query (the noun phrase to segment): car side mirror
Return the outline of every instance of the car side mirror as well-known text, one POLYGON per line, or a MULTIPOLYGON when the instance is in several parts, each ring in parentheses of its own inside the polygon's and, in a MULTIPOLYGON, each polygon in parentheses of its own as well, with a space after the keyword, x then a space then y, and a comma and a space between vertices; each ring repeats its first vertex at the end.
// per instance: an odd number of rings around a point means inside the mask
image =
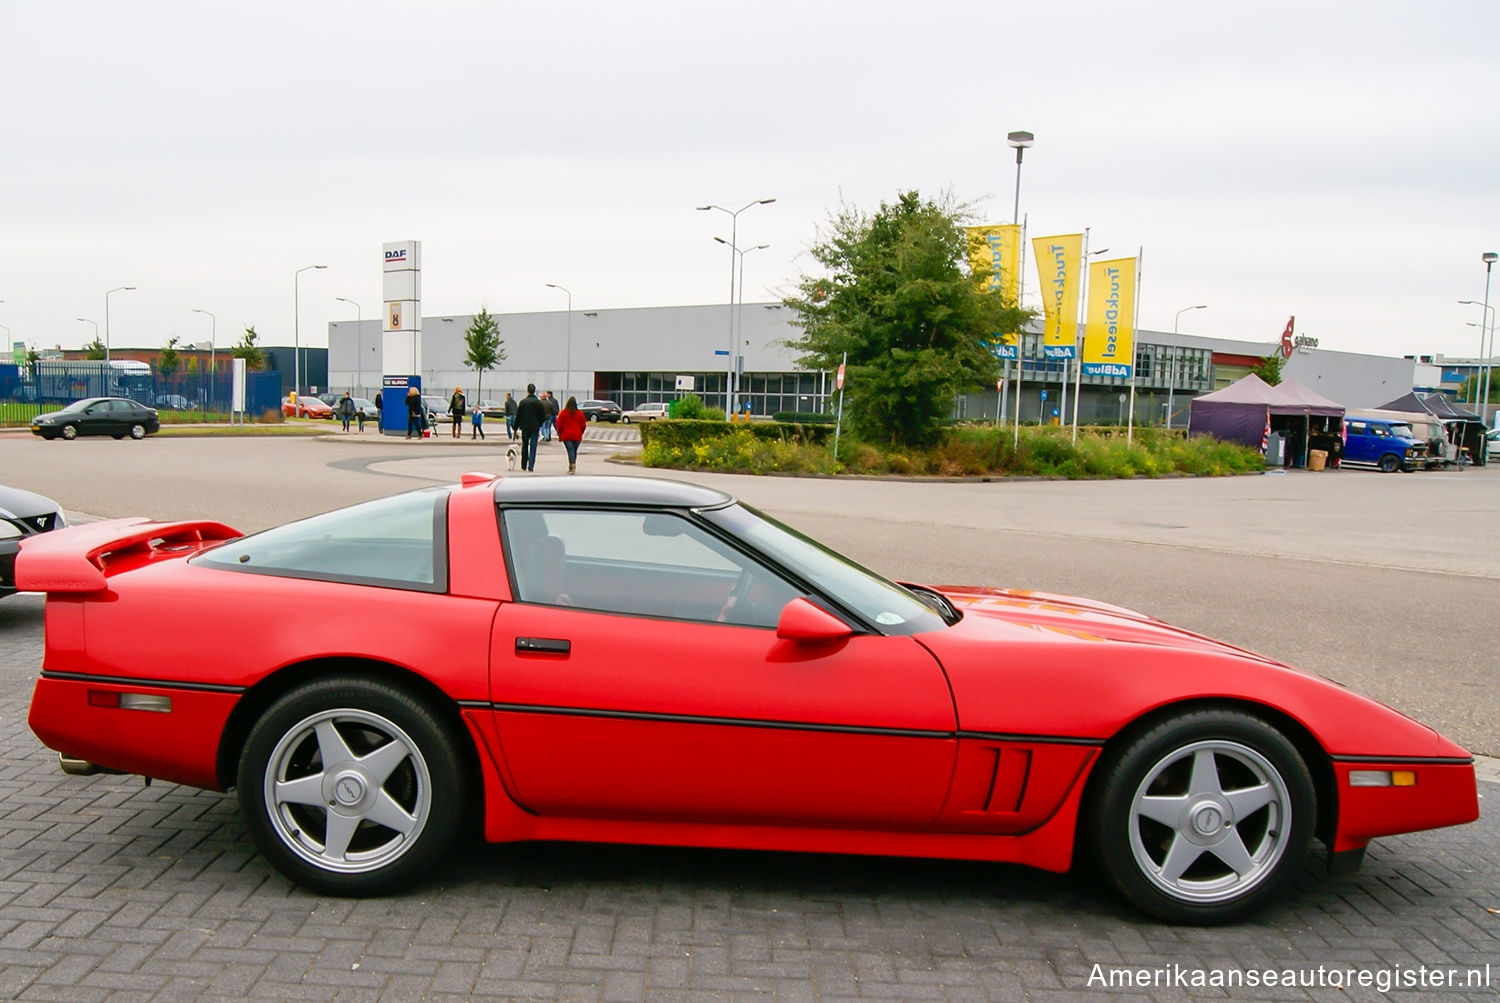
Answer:
POLYGON ((803 598, 799 597, 790 601, 782 610, 777 625, 777 638, 808 643, 831 642, 852 636, 854 631, 847 623, 803 598))

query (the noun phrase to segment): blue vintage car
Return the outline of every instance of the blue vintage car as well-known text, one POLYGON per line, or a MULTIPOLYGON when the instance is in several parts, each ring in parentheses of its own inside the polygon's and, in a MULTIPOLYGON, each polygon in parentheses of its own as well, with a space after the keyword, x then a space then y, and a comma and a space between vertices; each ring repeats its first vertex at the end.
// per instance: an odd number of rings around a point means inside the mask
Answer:
POLYGON ((1342 466, 1371 467, 1383 472, 1408 471, 1419 469, 1427 459, 1427 443, 1417 437, 1411 425, 1405 422, 1393 419, 1350 417, 1345 420, 1345 440, 1342 466))

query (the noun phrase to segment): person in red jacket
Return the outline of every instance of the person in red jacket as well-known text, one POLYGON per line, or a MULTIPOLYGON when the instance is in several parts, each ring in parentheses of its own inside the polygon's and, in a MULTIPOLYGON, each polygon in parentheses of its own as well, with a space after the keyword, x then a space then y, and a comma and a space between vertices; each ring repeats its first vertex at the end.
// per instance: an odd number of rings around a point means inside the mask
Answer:
POLYGON ((559 438, 567 451, 568 459, 568 473, 573 474, 576 470, 577 451, 587 426, 587 416, 578 409, 576 398, 570 396, 562 410, 558 413, 555 422, 559 438))

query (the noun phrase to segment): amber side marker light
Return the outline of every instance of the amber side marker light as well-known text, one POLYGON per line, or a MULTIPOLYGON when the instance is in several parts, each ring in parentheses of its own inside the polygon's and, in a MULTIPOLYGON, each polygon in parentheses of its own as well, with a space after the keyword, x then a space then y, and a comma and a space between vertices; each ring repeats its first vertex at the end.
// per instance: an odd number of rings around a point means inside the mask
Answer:
POLYGON ((1349 781, 1351 787, 1416 787, 1416 775, 1414 771, 1355 770, 1350 772, 1349 781))
POLYGON ((88 705, 96 707, 163 713, 170 713, 172 709, 170 696, 98 690, 88 690, 88 705))

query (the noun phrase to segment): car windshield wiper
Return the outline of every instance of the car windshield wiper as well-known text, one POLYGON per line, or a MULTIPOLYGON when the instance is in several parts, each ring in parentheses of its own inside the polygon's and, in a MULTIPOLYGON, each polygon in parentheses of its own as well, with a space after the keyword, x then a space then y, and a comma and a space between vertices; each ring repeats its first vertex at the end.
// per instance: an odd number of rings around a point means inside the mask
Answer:
POLYGON ((906 590, 910 592, 920 601, 931 608, 941 616, 949 626, 960 621, 962 615, 952 603, 941 593, 929 587, 907 583, 900 583, 906 590))

